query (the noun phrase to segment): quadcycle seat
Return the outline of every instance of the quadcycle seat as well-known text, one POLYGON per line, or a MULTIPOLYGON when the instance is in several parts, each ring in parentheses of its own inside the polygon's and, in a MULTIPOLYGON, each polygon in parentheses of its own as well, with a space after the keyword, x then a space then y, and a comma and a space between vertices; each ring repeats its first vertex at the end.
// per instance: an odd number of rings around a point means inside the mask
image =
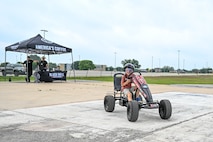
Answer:
POLYGON ((124 74, 122 73, 118 73, 114 74, 114 90, 117 91, 121 91, 121 79, 124 74))

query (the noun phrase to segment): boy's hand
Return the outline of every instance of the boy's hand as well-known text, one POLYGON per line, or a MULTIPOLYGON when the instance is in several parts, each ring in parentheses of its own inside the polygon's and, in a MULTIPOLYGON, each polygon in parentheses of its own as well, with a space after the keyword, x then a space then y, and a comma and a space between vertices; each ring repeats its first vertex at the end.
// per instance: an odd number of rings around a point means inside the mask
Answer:
POLYGON ((127 79, 127 82, 130 83, 131 81, 131 79, 127 79))

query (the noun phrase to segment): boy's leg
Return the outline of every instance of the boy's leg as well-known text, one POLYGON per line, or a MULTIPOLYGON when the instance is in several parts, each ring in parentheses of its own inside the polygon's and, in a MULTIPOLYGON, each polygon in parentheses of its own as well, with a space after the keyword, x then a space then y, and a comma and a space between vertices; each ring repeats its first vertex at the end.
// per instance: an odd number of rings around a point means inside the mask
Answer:
POLYGON ((139 96, 139 91, 140 90, 136 89, 136 98, 140 97, 139 96))
POLYGON ((128 101, 132 101, 132 94, 129 90, 128 97, 128 101))
POLYGON ((127 89, 127 88, 123 90, 123 92, 127 97, 128 101, 132 101, 132 94, 130 90, 131 89, 127 89))
MULTIPOLYGON (((137 90, 136 93, 136 100, 140 102, 141 100, 142 102, 142 97, 139 93, 139 90, 137 90)), ((142 91, 142 93, 143 93, 143 92, 142 91)))

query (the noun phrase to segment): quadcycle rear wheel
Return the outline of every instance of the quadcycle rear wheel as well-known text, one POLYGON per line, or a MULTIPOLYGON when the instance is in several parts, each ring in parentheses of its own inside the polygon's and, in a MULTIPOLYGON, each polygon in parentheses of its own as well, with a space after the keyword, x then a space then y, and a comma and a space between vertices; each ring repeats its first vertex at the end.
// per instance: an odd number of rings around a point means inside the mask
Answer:
POLYGON ((159 106, 159 114, 162 119, 169 119, 171 116, 172 112, 172 108, 171 104, 169 100, 161 100, 159 106))

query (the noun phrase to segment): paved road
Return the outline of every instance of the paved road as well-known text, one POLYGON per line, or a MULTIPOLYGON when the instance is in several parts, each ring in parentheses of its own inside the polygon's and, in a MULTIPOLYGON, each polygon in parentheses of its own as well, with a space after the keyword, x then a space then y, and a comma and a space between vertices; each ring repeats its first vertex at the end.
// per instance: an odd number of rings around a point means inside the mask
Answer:
POLYGON ((103 106, 103 101, 94 101, 51 106, 22 109, 7 111, 0 111, 0 142, 46 142, 55 141, 60 142, 92 142, 96 141, 105 142, 145 142, 167 142, 165 141, 174 142, 209 142, 213 141, 213 132, 212 128, 213 124, 213 97, 212 95, 171 92, 167 93, 154 94, 153 97, 158 100, 164 99, 168 99, 171 101, 173 108, 173 114, 170 120, 163 120, 159 118, 158 110, 148 110, 142 109, 140 112, 138 121, 134 122, 129 122, 126 117, 126 108, 122 107, 117 104, 114 112, 112 113, 105 112, 103 106))

